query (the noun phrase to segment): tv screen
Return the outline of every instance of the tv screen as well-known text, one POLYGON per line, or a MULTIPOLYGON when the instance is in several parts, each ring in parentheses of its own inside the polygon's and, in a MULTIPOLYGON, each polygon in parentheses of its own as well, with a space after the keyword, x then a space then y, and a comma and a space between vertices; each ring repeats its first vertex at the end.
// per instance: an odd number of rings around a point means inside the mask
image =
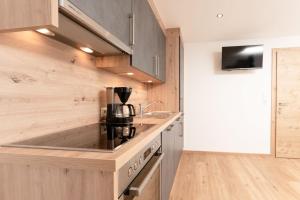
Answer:
POLYGON ((225 70, 243 69, 247 69, 262 68, 263 62, 263 45, 252 45, 250 46, 239 46, 223 47, 222 50, 222 69, 225 70))

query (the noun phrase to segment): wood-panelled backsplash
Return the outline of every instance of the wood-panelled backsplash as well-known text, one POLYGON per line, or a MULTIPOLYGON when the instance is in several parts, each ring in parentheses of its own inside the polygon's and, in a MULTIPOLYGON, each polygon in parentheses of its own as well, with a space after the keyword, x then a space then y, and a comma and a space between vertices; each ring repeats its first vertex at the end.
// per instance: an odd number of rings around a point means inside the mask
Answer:
POLYGON ((9 33, 0 34, 0 130, 0 144, 11 142, 51 133, 62 130, 99 122, 100 107, 106 106, 105 97, 105 87, 110 86, 129 86, 133 87, 133 94, 131 98, 131 103, 136 104, 147 101, 147 87, 143 84, 129 79, 118 76, 94 67, 95 62, 94 58, 80 51, 68 46, 55 41, 31 31, 27 32, 9 33))

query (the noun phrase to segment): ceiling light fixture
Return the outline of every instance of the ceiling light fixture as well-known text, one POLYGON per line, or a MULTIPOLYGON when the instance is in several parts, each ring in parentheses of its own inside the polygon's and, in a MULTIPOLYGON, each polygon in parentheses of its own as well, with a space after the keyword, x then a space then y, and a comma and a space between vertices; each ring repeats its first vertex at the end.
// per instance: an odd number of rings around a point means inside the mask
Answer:
POLYGON ((80 47, 81 50, 85 52, 90 54, 94 52, 91 48, 85 47, 80 47))
POLYGON ((40 28, 42 29, 37 29, 36 31, 42 34, 49 36, 55 36, 55 33, 54 33, 48 29, 46 28, 40 28))
POLYGON ((223 18, 225 16, 221 13, 218 13, 216 17, 219 18, 223 18))

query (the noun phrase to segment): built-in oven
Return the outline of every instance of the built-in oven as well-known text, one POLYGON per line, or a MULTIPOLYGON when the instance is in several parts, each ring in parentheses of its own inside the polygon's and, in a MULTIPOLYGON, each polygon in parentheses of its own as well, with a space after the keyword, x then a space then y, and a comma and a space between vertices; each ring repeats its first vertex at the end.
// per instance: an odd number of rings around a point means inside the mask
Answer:
POLYGON ((120 169, 118 177, 119 177, 119 200, 161 200, 161 163, 164 156, 161 152, 161 137, 159 134, 155 139, 148 143, 144 149, 137 154, 120 169))

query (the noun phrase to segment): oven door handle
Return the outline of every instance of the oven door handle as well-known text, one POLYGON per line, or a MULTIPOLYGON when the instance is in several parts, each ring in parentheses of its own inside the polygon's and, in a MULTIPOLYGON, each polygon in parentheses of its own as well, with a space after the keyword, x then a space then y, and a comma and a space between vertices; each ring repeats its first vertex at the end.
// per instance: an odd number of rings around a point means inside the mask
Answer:
POLYGON ((140 196, 142 193, 144 189, 150 180, 157 168, 159 167, 164 156, 164 153, 161 153, 157 159, 143 179, 138 185, 131 185, 129 188, 129 194, 132 196, 140 196))

